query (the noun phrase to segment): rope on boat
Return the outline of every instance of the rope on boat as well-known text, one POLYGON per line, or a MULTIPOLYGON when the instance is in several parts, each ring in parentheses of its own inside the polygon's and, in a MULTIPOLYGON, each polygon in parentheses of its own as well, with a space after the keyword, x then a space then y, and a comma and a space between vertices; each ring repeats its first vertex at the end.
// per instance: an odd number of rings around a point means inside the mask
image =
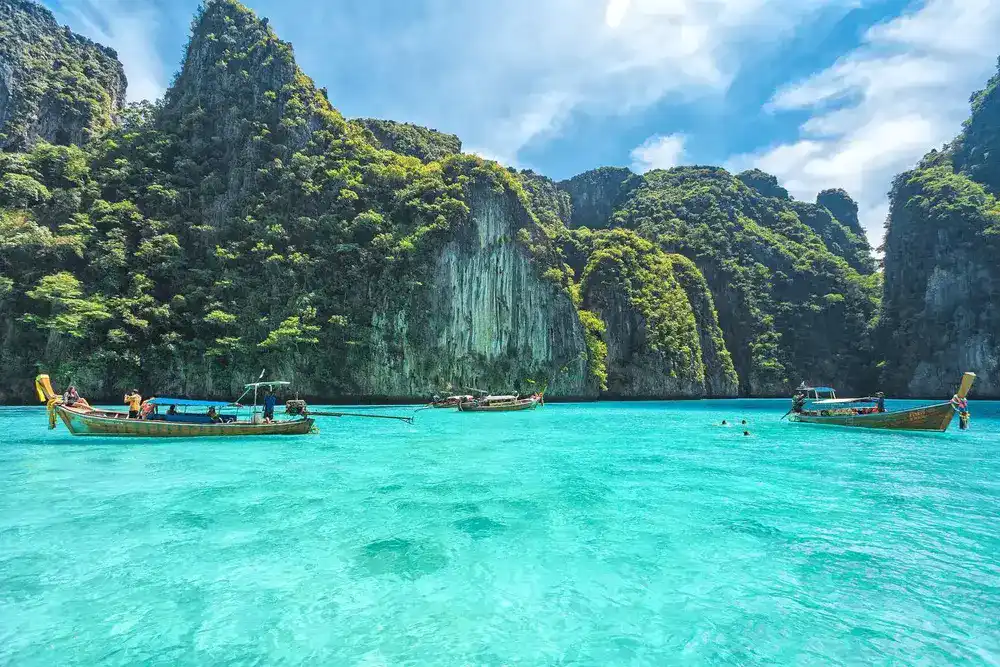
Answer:
POLYGON ((61 397, 53 397, 48 399, 46 405, 48 420, 48 427, 50 431, 56 428, 56 419, 55 406, 61 404, 63 402, 61 397))

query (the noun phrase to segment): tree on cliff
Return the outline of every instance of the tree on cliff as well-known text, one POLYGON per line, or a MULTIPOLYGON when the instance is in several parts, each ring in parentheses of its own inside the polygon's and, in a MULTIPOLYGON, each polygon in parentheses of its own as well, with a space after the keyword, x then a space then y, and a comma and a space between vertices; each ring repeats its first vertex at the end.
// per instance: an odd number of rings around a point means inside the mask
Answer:
MULTIPOLYGON (((396 392, 409 397, 462 381, 513 387, 529 379, 548 383, 551 393, 598 395, 603 386, 625 395, 651 387, 687 395, 732 395, 738 384, 743 393, 778 393, 808 373, 836 382, 863 375, 877 283, 866 244, 852 226, 849 197, 832 194, 819 205, 790 201, 767 174, 743 174, 744 182, 720 169, 686 168, 637 176, 625 168, 604 167, 560 183, 463 154, 457 137, 393 121, 346 121, 296 65, 291 47, 237 0, 207 0, 195 19, 181 70, 162 101, 120 108, 125 82, 113 53, 61 29, 43 41, 14 35, 0 46, 22 81, 60 60, 78 58, 38 75, 38 90, 16 91, 0 171, 0 399, 30 397, 30 379, 39 366, 110 396, 135 383, 181 392, 226 396, 262 364, 303 381, 305 392, 346 395, 396 392), (620 349, 624 324, 644 330, 631 349, 620 349), (610 314, 608 298, 629 309, 621 318, 610 314)), ((26 0, 0 0, 18 24, 50 31, 51 14, 26 0)))
POLYGON ((959 136, 940 150, 931 150, 915 169, 896 176, 890 195, 890 214, 886 224, 884 293, 879 334, 879 351, 883 359, 882 379, 888 390, 900 395, 937 396, 948 393, 964 370, 980 374, 974 390, 978 396, 1000 396, 1000 309, 996 308, 1000 300, 1000 203, 1000 66, 985 88, 971 95, 971 114, 959 136))

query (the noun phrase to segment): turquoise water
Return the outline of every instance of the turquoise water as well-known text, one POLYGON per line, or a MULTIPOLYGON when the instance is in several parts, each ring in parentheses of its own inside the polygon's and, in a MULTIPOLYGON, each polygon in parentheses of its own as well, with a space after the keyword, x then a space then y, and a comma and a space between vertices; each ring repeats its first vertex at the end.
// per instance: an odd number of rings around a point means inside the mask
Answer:
POLYGON ((319 435, 257 440, 132 441, 73 438, 62 428, 48 432, 40 408, 0 408, 0 665, 291 665, 998 664, 1000 648, 1000 404, 972 402, 972 430, 938 435, 902 435, 779 422, 786 400, 549 405, 532 413, 468 414, 433 409, 418 413, 415 425, 376 420, 322 419, 319 435), (747 418, 752 436, 716 423, 747 418))

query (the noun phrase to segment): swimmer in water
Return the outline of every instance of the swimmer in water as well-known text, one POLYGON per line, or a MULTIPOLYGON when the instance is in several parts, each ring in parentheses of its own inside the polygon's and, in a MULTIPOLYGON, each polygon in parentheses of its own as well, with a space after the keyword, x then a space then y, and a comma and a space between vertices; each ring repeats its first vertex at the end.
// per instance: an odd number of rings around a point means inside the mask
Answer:
POLYGON ((728 426, 728 424, 727 420, 723 419, 721 423, 722 426, 728 426))
POLYGON ((749 436, 751 435, 749 431, 748 430, 744 430, 743 433, 744 436, 749 436))
POLYGON ((742 420, 741 421, 741 425, 746 425, 747 423, 748 422, 744 419, 742 420))

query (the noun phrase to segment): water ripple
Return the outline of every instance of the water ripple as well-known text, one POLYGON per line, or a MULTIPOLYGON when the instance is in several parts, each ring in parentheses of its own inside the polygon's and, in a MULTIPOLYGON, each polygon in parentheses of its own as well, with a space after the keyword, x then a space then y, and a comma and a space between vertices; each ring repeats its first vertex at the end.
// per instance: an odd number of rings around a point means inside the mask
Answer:
POLYGON ((423 411, 413 427, 389 423, 326 422, 317 437, 233 442, 130 442, 74 439, 61 430, 47 431, 41 409, 0 409, 0 510, 0 665, 528 664, 536 665, 999 664, 1000 652, 1000 403, 974 403, 973 431, 934 435, 868 433, 782 423, 783 400, 549 405, 530 414, 463 415, 448 411, 423 411), (717 424, 746 417, 754 437, 717 424))

